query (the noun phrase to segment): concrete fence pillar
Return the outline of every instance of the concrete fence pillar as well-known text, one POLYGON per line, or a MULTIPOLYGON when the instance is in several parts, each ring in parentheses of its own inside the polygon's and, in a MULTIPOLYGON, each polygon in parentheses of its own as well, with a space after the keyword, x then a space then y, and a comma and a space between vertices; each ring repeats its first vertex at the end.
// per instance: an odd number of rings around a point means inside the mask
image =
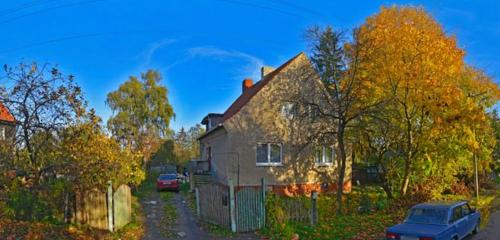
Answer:
POLYGON ((315 226, 316 225, 318 220, 317 205, 317 198, 318 194, 316 191, 312 191, 314 192, 311 192, 311 217, 310 215, 311 222, 311 226, 315 226))

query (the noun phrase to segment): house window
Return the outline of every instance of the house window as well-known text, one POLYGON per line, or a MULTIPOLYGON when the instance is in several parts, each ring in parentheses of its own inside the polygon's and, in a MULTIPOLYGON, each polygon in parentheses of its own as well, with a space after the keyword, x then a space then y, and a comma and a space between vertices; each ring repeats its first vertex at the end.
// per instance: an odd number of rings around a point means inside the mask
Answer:
POLYGON ((262 143, 257 145, 256 154, 256 164, 259 166, 266 166, 273 165, 277 166, 282 165, 282 148, 281 144, 273 143, 262 143))
POLYGON ((319 110, 318 106, 312 105, 307 105, 306 109, 307 111, 307 117, 309 121, 310 122, 314 122, 318 117, 320 113, 319 110))
POLYGON ((334 148, 333 146, 319 146, 321 147, 317 147, 315 153, 315 161, 316 165, 333 165, 335 157, 335 153, 334 148))
POLYGON ((284 118, 288 119, 292 119, 295 117, 296 113, 296 105, 293 103, 289 102, 285 102, 282 106, 281 113, 284 118))

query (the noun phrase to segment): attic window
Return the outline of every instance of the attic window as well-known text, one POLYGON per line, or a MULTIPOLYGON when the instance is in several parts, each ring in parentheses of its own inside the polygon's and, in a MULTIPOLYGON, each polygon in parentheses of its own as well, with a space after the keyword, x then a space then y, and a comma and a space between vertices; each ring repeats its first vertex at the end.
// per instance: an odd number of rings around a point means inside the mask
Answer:
POLYGON ((257 143, 256 156, 256 165, 259 166, 281 166, 282 164, 282 145, 277 143, 259 143, 258 145, 257 143))
POLYGON ((319 117, 320 113, 318 106, 314 105, 306 105, 307 115, 309 122, 314 122, 319 117))
POLYGON ((294 103, 290 102, 286 102, 282 105, 281 112, 282 116, 287 119, 291 119, 290 120, 294 118, 296 114, 296 106, 294 103))

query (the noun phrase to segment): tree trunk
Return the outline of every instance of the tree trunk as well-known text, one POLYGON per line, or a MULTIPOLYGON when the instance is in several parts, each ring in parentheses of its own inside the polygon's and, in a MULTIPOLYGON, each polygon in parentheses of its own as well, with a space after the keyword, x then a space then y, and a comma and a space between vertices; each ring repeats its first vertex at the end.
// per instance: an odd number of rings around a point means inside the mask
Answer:
POLYGON ((337 199, 338 213, 342 213, 342 208, 343 206, 342 201, 344 182, 346 166, 346 154, 344 138, 344 127, 342 121, 339 125, 339 129, 337 137, 340 155, 340 165, 338 178, 337 187, 337 199))
POLYGON ((388 198, 389 199, 393 199, 394 197, 392 191, 392 189, 388 181, 386 173, 384 169, 383 172, 380 176, 380 181, 382 181, 382 187, 388 198))
POLYGON ((403 180, 401 185, 400 194, 402 196, 406 195, 409 183, 410 171, 411 156, 409 155, 412 153, 408 153, 406 158, 405 161, 405 166, 403 180))

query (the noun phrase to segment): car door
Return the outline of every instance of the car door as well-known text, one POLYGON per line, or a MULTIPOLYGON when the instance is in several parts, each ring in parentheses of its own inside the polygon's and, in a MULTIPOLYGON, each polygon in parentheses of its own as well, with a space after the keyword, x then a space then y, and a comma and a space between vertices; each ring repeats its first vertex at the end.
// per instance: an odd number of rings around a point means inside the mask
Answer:
POLYGON ((477 218, 472 214, 473 212, 468 204, 464 204, 463 206, 462 204, 462 214, 467 220, 467 233, 468 233, 472 232, 476 224, 477 220, 477 218))
POLYGON ((463 216, 462 209, 462 205, 458 206, 456 206, 452 211, 452 221, 457 233, 458 234, 460 239, 461 239, 467 235, 468 233, 467 218, 463 216))

